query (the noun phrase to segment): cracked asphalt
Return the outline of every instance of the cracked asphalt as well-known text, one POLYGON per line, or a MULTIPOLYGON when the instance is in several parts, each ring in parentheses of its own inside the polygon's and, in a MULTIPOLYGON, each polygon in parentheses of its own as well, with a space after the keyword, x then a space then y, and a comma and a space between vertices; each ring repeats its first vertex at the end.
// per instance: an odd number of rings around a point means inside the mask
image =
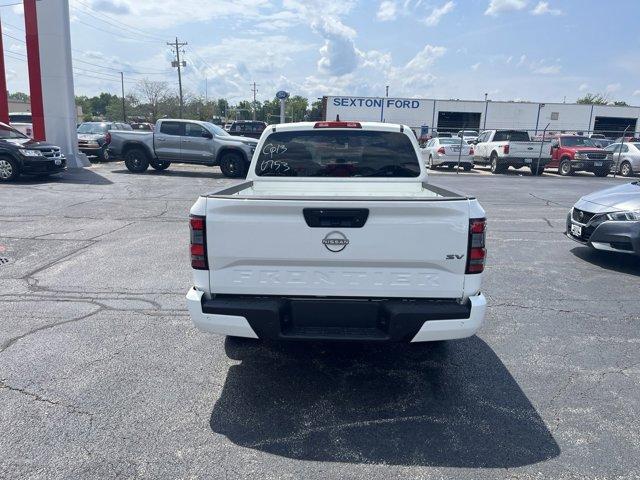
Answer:
POLYGON ((485 325, 475 338, 432 345, 240 344, 194 330, 186 313, 184 296, 190 285, 187 213, 197 194, 230 184, 216 169, 179 165, 161 173, 130 175, 120 163, 107 163, 47 180, 24 180, 0 188, 0 478, 224 478, 345 479, 446 478, 577 479, 640 478, 640 260, 631 257, 592 252, 562 236, 566 211, 582 195, 626 180, 579 175, 575 177, 467 174, 435 173, 432 183, 476 195, 487 211, 489 260, 484 282, 489 307, 485 325))

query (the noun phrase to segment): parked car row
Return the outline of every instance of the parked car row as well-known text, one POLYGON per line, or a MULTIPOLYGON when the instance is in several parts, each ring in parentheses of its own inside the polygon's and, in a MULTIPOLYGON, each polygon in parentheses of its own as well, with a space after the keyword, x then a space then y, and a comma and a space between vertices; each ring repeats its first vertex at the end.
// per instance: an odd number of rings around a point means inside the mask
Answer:
POLYGON ((627 177, 640 171, 640 142, 613 143, 603 148, 598 143, 599 139, 575 134, 555 134, 536 137, 532 140, 526 130, 508 130, 487 130, 480 133, 477 139, 471 141, 469 147, 465 142, 465 132, 461 131, 459 138, 432 138, 422 148, 423 159, 429 168, 437 168, 442 165, 452 168, 459 163, 468 171, 475 166, 488 166, 493 174, 503 173, 510 167, 518 169, 528 167, 533 175, 540 175, 547 169, 565 176, 581 171, 587 171, 603 178, 613 171, 627 177))

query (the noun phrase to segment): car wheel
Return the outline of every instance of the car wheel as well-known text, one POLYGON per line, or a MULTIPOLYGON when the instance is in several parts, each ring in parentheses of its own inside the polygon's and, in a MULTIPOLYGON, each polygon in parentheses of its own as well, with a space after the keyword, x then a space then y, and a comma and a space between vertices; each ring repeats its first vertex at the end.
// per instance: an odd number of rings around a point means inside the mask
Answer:
POLYGON ((446 167, 450 170, 454 170, 452 169, 456 168, 456 165, 449 165, 446 167))
POLYGON ((0 157, 0 182, 8 182, 16 179, 20 175, 18 163, 14 160, 8 157, 0 157))
POLYGON ((610 173, 610 169, 605 167, 606 168, 598 168, 593 170, 594 175, 598 177, 605 177, 610 173))
POLYGON ((472 169, 472 165, 466 164, 464 165, 463 166, 463 170, 466 172, 470 171, 472 169))
POLYGON ((151 167, 158 171, 162 171, 168 169, 171 164, 171 162, 165 161, 151 161, 150 164, 151 167))
POLYGON ((542 175, 544 171, 544 167, 537 167, 531 166, 530 168, 533 176, 540 176, 542 175))
POLYGON ((490 158, 490 170, 492 174, 498 174, 503 173, 504 169, 504 167, 500 166, 498 162, 498 158, 497 154, 493 153, 490 158))
POLYGON ((104 146, 100 151, 97 156, 100 161, 109 161, 111 157, 109 152, 108 147, 104 146))
POLYGON ((230 178, 241 178, 245 176, 247 170, 246 163, 242 157, 242 156, 236 153, 230 152, 223 155, 220 161, 220 167, 222 172, 225 177, 230 178))
POLYGON ((574 173, 571 164, 570 160, 564 159, 566 160, 562 160, 558 169, 558 173, 563 176, 569 176, 573 174, 574 173))
POLYGON ((124 156, 125 160, 125 165, 130 172, 134 173, 141 173, 147 170, 150 163, 147 155, 145 151, 139 148, 133 148, 128 150, 124 156))
POLYGON ((629 177, 633 175, 633 169, 631 165, 628 161, 624 161, 620 166, 620 174, 625 177, 629 177))

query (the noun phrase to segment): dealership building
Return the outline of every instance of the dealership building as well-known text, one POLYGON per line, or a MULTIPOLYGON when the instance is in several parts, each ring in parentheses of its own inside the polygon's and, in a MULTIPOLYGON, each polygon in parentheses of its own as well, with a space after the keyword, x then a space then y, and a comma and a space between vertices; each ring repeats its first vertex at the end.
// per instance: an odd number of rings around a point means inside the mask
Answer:
POLYGON ((376 97, 325 96, 323 100, 324 116, 326 120, 359 121, 378 121, 408 125, 419 135, 424 135, 435 129, 441 132, 456 132, 462 129, 474 130, 495 129, 517 129, 528 130, 533 134, 541 131, 548 125, 548 131, 602 133, 612 137, 621 136, 626 127, 628 132, 637 132, 639 127, 640 107, 624 106, 520 102, 447 100, 431 99, 376 97))

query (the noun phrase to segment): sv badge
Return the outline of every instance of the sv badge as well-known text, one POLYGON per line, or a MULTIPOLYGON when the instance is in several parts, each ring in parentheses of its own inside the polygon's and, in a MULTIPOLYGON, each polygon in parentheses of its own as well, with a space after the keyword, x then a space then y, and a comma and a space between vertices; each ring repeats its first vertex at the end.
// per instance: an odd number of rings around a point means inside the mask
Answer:
POLYGON ((446 257, 447 260, 451 260, 458 259, 458 260, 464 258, 465 255, 463 254, 450 254, 446 255, 446 257))

